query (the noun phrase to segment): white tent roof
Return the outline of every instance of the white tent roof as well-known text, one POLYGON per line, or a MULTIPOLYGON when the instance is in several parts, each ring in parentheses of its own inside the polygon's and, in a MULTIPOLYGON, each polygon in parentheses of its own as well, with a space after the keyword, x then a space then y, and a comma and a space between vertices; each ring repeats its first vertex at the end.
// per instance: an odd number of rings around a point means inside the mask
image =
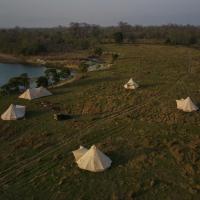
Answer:
POLYGON ((11 104, 7 110, 1 115, 1 119, 4 120, 16 120, 24 117, 25 113, 25 106, 17 105, 15 105, 11 104))
POLYGON ((111 161, 109 157, 108 157, 99 150, 98 149, 94 144, 77 162, 79 168, 90 171, 95 172, 99 172, 103 171, 111 166, 112 161, 111 161))
POLYGON ((184 112, 188 112, 197 111, 199 109, 192 101, 190 97, 188 97, 185 99, 176 100, 177 105, 177 109, 183 110, 184 112))
POLYGON ((137 88, 140 86, 135 82, 134 82, 132 78, 124 85, 125 90, 126 89, 131 89, 132 90, 137 88))
POLYGON ((38 87, 40 88, 31 88, 26 90, 23 94, 18 97, 21 98, 30 100, 39 98, 52 95, 52 93, 47 90, 47 89, 43 87, 38 87))
POLYGON ((80 148, 74 151, 72 151, 72 152, 74 156, 76 161, 78 161, 88 150, 88 149, 82 146, 80 146, 80 148))

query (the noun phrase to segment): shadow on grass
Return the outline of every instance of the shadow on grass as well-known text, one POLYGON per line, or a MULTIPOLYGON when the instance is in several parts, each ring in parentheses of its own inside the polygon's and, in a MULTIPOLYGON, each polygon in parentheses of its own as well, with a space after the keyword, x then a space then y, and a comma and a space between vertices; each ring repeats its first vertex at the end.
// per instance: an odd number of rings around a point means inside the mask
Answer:
POLYGON ((140 87, 141 89, 145 89, 152 88, 158 86, 162 85, 161 84, 157 85, 159 84, 141 84, 140 87))
POLYGON ((72 115, 64 113, 60 113, 62 114, 54 114, 53 116, 55 120, 60 121, 65 121, 74 120, 72 121, 77 122, 79 120, 80 116, 81 115, 72 115), (56 120, 55 118, 56 116, 56 120))
POLYGON ((199 109, 198 108, 197 112, 200 112, 200 103, 197 103, 196 105, 199 109))
POLYGON ((53 95, 52 96, 53 99, 56 95, 56 98, 58 96, 62 96, 69 93, 73 92, 73 90, 69 88, 69 83, 68 85, 62 86, 58 88, 54 88, 52 91, 53 95))
POLYGON ((120 150, 117 151, 116 149, 115 151, 109 152, 107 154, 112 160, 112 166, 110 167, 114 168, 119 167, 121 165, 126 165, 129 161, 131 158, 128 156, 123 155, 125 154, 120 154, 120 150))
POLYGON ((26 112, 25 119, 30 119, 37 118, 45 114, 47 112, 43 110, 42 111, 40 110, 41 111, 32 110, 30 110, 26 112))

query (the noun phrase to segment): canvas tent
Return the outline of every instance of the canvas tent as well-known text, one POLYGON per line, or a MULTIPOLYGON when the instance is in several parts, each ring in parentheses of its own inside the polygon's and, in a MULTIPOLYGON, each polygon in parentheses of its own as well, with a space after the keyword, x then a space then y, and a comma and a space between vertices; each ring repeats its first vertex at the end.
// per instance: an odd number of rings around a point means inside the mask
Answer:
POLYGON ((103 171, 111 166, 112 161, 111 160, 111 159, 104 154, 94 145, 77 161, 79 168, 93 172, 99 172, 103 171))
POLYGON ((74 156, 76 161, 78 161, 88 150, 88 149, 82 146, 80 146, 80 148, 74 151, 72 151, 72 152, 74 156))
POLYGON ((133 90, 139 87, 139 85, 135 82, 134 82, 132 78, 124 85, 125 90, 126 89, 128 89, 133 90))
POLYGON ((185 112, 189 112, 196 111, 199 109, 192 101, 190 97, 188 97, 185 99, 176 100, 177 105, 177 109, 181 110, 185 112))
POLYGON ((39 98, 52 95, 52 93, 47 90, 47 89, 43 87, 38 87, 40 88, 33 88, 27 89, 24 93, 19 96, 19 98, 27 99, 30 100, 39 98))
POLYGON ((7 110, 1 115, 1 119, 4 120, 16 120, 24 117, 25 113, 25 106, 17 105, 15 105, 11 104, 7 110))

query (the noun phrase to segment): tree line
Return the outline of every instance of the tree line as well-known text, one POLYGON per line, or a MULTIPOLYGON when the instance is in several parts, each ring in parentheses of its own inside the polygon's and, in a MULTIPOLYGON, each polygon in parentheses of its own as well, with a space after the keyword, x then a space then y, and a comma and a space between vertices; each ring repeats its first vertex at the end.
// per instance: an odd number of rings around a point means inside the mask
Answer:
POLYGON ((69 27, 65 27, 61 26, 53 28, 24 28, 16 27, 12 29, 0 29, 0 52, 5 53, 21 55, 33 55, 51 53, 60 53, 70 51, 89 49, 94 48, 101 44, 106 43, 132 43, 152 40, 173 45, 200 45, 200 26, 182 25, 171 24, 167 25, 159 26, 141 26, 139 25, 133 26, 125 22, 119 22, 118 26, 103 27, 96 25, 84 23, 71 23, 69 27))

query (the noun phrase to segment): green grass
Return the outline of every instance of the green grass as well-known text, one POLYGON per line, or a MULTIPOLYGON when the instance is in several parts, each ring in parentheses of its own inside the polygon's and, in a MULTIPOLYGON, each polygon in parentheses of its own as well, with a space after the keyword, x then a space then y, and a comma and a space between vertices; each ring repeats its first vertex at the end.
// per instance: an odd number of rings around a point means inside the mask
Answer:
POLYGON ((63 87, 52 90, 53 96, 32 101, 18 100, 16 96, 0 97, 0 110, 1 114, 12 102, 27 106, 27 113, 26 120, 8 122, 0 121, 0 199, 12 199, 16 200, 29 199, 88 200, 153 199, 179 199, 183 200, 194 199, 200 199, 200 129, 199 112, 191 113, 184 113, 177 110, 175 100, 189 96, 193 99, 195 103, 200 104, 200 51, 182 47, 175 47, 155 45, 109 45, 102 47, 108 51, 120 52, 121 56, 114 66, 107 71, 89 73, 88 77, 63 87), (88 148, 94 143, 112 159, 113 163, 110 169, 101 173, 92 173, 79 169, 74 161, 71 151, 83 145, 88 148), (53 112, 49 108, 44 108, 38 103, 41 101, 48 101, 70 114, 77 116, 76 120, 71 120, 59 122, 53 119, 53 112), (123 85, 131 77, 141 85, 139 89, 131 92, 124 90, 123 85), (191 73, 187 71, 191 65, 191 73))

